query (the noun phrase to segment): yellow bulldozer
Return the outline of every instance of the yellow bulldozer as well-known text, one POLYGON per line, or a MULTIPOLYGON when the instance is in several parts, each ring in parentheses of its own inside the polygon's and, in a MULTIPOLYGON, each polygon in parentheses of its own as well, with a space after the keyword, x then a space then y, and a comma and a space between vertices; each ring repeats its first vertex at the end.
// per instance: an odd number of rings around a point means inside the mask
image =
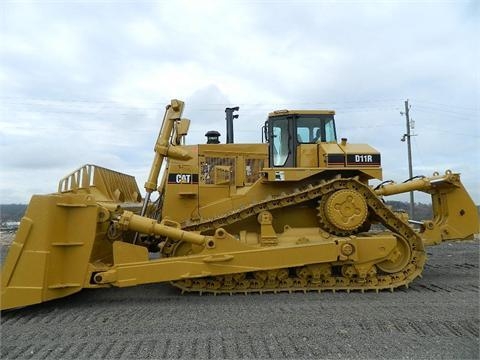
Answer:
POLYGON ((167 107, 156 144, 153 163, 145 185, 146 195, 142 197, 134 177, 94 165, 85 165, 62 179, 55 194, 33 196, 4 262, 1 277, 1 310, 21 307, 67 296, 86 288, 124 287, 149 283, 168 282, 186 292, 218 294, 311 291, 377 291, 409 285, 422 271, 426 260, 425 247, 449 240, 472 239, 479 229, 477 208, 461 183, 459 174, 449 171, 429 177, 418 177, 402 183, 385 182, 374 188, 368 182, 374 179, 382 180, 381 154, 369 145, 348 143, 347 139, 337 140, 333 111, 303 110, 281 110, 270 113, 262 130, 262 144, 233 144, 233 128, 227 126, 227 144, 220 144, 217 131, 208 132, 207 144, 184 145, 191 121, 182 117, 184 102, 174 99, 167 107), (431 193, 434 218, 412 226, 405 214, 394 212, 384 201, 382 197, 415 190, 431 193))

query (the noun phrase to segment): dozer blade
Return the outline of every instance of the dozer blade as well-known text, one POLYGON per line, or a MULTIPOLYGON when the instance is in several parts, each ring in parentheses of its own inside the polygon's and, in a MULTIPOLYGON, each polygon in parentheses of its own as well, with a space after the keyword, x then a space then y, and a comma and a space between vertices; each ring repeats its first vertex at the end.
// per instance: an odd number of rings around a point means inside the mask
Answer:
POLYGON ((87 194, 78 195, 74 194, 35 195, 33 196, 5 260, 1 275, 1 310, 25 306, 67 296, 81 290, 86 276, 89 260, 96 234, 97 214, 97 206, 92 196, 87 194))

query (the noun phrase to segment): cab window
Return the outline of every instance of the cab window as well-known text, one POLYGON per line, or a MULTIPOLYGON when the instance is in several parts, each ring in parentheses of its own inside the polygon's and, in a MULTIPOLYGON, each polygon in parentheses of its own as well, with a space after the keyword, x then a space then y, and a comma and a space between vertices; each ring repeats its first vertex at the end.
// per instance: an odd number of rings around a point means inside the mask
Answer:
POLYGON ((297 142, 298 144, 305 143, 327 142, 336 141, 335 126, 333 117, 329 115, 319 115, 315 116, 301 115, 297 117, 296 124, 297 142))
POLYGON ((335 127, 333 118, 327 118, 325 121, 325 141, 328 142, 336 142, 336 138, 335 127))
POLYGON ((273 144, 273 166, 283 166, 288 158, 289 152, 289 143, 288 118, 276 120, 273 124, 272 130, 273 144))

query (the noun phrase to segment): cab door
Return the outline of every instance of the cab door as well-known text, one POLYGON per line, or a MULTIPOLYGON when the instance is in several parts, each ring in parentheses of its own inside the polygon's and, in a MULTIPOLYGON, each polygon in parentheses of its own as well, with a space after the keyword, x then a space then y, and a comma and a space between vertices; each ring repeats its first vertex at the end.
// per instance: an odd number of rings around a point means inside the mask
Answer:
POLYGON ((296 148, 297 142, 293 134, 297 134, 294 130, 294 117, 290 115, 280 117, 270 118, 268 131, 269 135, 270 150, 269 155, 269 163, 270 167, 296 167, 296 148))

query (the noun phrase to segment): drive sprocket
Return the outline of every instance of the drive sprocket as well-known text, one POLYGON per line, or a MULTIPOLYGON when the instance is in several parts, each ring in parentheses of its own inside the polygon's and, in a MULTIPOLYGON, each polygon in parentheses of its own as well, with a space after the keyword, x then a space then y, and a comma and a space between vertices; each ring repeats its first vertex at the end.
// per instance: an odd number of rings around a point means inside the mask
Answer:
POLYGON ((322 197, 317 208, 319 222, 322 228, 328 232, 332 233, 339 236, 346 236, 361 232, 368 217, 368 208, 366 200, 359 192, 352 189, 341 189, 322 197))

